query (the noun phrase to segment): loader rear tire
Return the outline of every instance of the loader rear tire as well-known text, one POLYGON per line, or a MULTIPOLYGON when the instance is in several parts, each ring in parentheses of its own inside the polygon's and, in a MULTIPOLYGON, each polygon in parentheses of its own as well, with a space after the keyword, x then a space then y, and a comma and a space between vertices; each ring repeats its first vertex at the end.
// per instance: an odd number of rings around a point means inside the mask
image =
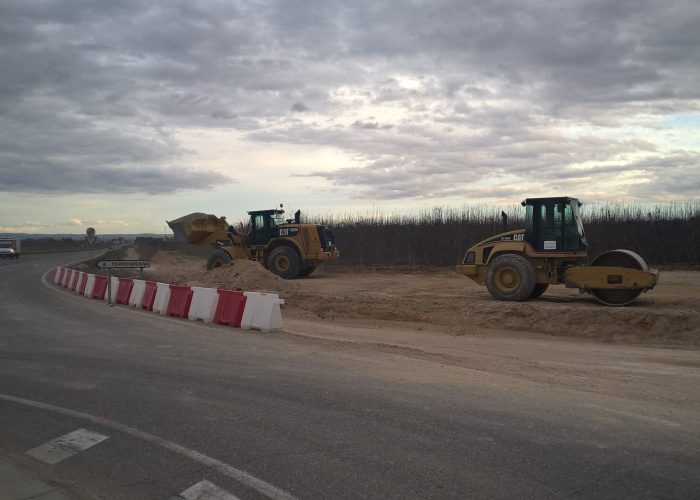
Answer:
POLYGON ((307 266, 306 268, 300 271, 299 276, 302 277, 308 276, 312 274, 315 271, 316 267, 317 266, 307 266))
POLYGON ((536 275, 535 270, 531 263, 525 258, 519 255, 513 254, 505 254, 497 257, 489 264, 486 277, 486 284, 489 291, 493 297, 499 300, 510 301, 520 301, 527 300, 533 294, 536 283, 536 275))
POLYGON ((535 299, 539 297, 548 289, 549 285, 549 284, 545 283, 543 284, 536 284, 533 290, 533 291, 529 297, 531 299, 535 299))
POLYGON ((210 270, 230 264, 233 260, 230 254, 226 250, 217 249, 212 252, 209 256, 207 260, 207 270, 210 270))
POLYGON ((267 259, 267 267, 269 271, 285 279, 293 279, 299 277, 301 268, 300 259, 296 251, 292 248, 288 246, 281 246, 271 251, 267 259))

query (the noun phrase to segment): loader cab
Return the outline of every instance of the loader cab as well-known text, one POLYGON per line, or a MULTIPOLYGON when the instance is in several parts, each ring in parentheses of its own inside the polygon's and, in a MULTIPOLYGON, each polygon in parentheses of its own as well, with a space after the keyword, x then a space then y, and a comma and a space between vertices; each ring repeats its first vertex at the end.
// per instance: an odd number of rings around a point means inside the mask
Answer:
POLYGON ((248 234, 248 243, 252 245, 266 245, 272 239, 276 237, 277 233, 277 226, 284 223, 284 211, 279 209, 271 209, 273 210, 252 211, 248 212, 250 219, 250 228, 248 234))
POLYGON ((579 252, 586 251, 587 245, 580 214, 581 203, 576 198, 562 197, 555 197, 551 198, 530 198, 521 203, 526 207, 526 217, 525 240, 538 252, 556 253, 569 252, 579 252))

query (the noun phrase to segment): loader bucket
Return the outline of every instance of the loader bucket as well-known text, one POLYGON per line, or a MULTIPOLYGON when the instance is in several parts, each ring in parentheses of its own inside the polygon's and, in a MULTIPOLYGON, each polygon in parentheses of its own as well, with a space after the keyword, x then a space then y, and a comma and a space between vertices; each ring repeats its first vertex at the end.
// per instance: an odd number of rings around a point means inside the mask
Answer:
POLYGON ((225 218, 209 214, 197 213, 193 213, 171 221, 166 221, 168 225, 172 230, 174 234, 175 241, 196 244, 205 244, 213 242, 218 239, 225 239, 228 226, 225 218))

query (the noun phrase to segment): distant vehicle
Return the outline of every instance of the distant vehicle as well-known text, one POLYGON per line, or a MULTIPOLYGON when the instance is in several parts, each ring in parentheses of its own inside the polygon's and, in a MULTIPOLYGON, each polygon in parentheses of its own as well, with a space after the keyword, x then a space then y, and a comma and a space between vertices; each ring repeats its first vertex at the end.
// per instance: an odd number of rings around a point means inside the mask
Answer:
POLYGON ((21 240, 12 238, 0 238, 0 258, 11 258, 18 259, 21 253, 21 240))

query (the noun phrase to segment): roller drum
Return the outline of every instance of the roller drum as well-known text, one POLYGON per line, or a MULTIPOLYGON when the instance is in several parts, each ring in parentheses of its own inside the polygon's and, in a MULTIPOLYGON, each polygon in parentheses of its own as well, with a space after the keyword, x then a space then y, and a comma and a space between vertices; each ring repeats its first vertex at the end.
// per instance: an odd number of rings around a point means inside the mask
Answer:
MULTIPOLYGON (((592 261, 591 266, 602 266, 631 268, 644 271, 648 271, 648 266, 642 257, 636 253, 629 250, 620 249, 605 252, 599 255, 592 261)), ((590 289, 589 291, 596 299, 600 303, 610 306, 623 306, 628 304, 635 300, 644 290, 642 287, 638 289, 590 289)))

